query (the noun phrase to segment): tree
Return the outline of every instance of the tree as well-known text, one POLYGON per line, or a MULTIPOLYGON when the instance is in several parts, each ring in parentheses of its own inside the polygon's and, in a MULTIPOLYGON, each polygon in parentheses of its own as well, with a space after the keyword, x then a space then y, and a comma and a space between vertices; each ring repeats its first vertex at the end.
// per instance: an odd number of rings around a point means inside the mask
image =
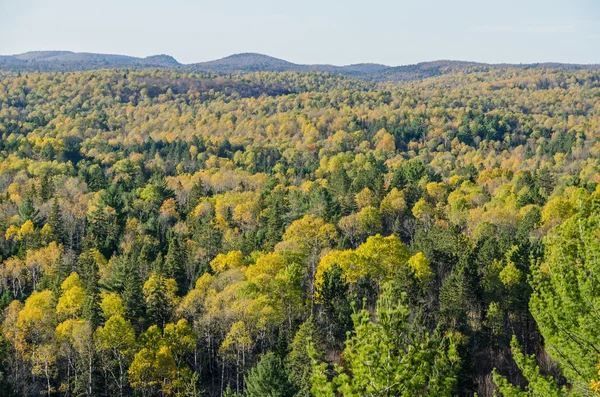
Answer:
POLYGON ((129 380, 132 387, 144 393, 151 393, 157 390, 166 395, 180 393, 195 382, 189 369, 182 361, 182 355, 192 350, 195 342, 191 333, 191 329, 185 320, 181 320, 176 324, 167 324, 164 328, 164 333, 155 325, 151 326, 139 337, 142 348, 135 355, 128 371, 129 380))
POLYGON ((530 300, 530 309, 544 338, 546 349, 551 357, 559 364, 565 376, 579 394, 589 392, 589 382, 596 377, 595 367, 600 349, 600 338, 595 329, 600 326, 600 320, 596 314, 600 303, 600 291, 596 288, 600 275, 600 263, 595 259, 600 249, 600 243, 597 238, 597 226, 600 217, 592 201, 584 201, 578 213, 553 230, 547 237, 545 242, 546 250, 545 260, 534 267, 531 282, 533 293, 530 300))
POLYGON ((371 313, 364 309, 353 315, 354 331, 347 340, 343 354, 345 367, 335 366, 336 376, 329 382, 325 375, 326 366, 315 358, 313 360, 312 392, 316 397, 331 396, 336 392, 344 396, 384 395, 389 396, 452 396, 457 380, 457 374, 460 367, 460 360, 457 353, 459 335, 451 334, 442 336, 437 333, 431 335, 421 330, 418 324, 411 323, 409 309, 404 303, 404 296, 395 297, 390 284, 385 284, 382 294, 378 301, 375 321, 371 319, 371 313))
POLYGON ((126 369, 131 359, 135 343, 135 332, 132 325, 119 314, 115 314, 108 319, 103 327, 99 327, 95 333, 95 338, 99 352, 100 350, 104 369, 110 374, 115 383, 120 396, 124 395, 126 384, 126 369))
POLYGON ((136 268, 130 268, 125 277, 122 295, 123 302, 125 307, 125 317, 135 325, 138 331, 142 329, 145 323, 146 305, 145 307, 146 301, 142 287, 142 282, 140 278, 139 273, 136 268))
POLYGON ((318 320, 325 332, 325 340, 330 347, 338 348, 343 342, 347 332, 351 330, 352 326, 352 320, 351 318, 352 310, 349 299, 349 285, 345 280, 342 269, 339 265, 335 264, 323 272, 322 281, 317 284, 316 291, 319 305, 318 320))
POLYGON ((185 245, 182 244, 178 236, 173 236, 170 240, 167 255, 164 264, 164 271, 166 276, 175 280, 179 287, 180 294, 183 294, 188 288, 185 265, 187 260, 187 254, 185 245))
POLYGON ((244 264, 244 259, 241 251, 231 251, 226 254, 218 254, 210 263, 211 268, 215 274, 232 268, 241 268, 244 264))
POLYGON ((100 318, 100 304, 99 275, 99 267, 97 258, 91 253, 80 255, 80 265, 85 291, 85 301, 83 307, 82 317, 90 322, 92 329, 93 329, 99 324, 100 318))
POLYGON ((64 225, 62 219, 60 206, 57 197, 55 197, 52 203, 52 208, 48 218, 47 224, 51 227, 51 231, 54 238, 58 243, 64 242, 64 225))
POLYGON ((86 293, 84 289, 77 273, 73 272, 62 284, 61 287, 62 293, 58 300, 56 308, 57 315, 63 319, 72 318, 79 318, 83 309, 86 298, 86 293))
POLYGON ((40 221, 39 210, 35 208, 33 200, 30 195, 26 195, 19 207, 19 213, 20 219, 22 223, 29 221, 33 222, 34 226, 39 224, 40 221))
POLYGON ((236 392, 239 393, 241 384, 239 375, 244 373, 247 359, 250 351, 254 344, 246 324, 242 321, 238 321, 233 323, 229 331, 225 337, 219 349, 219 353, 227 360, 235 362, 236 374, 236 392))
POLYGON ((573 394, 567 391, 566 387, 559 388, 556 381, 550 377, 541 375, 539 367, 536 362, 535 356, 531 355, 529 356, 522 353, 521 348, 515 336, 513 336, 511 343, 512 353, 516 363, 528 383, 524 391, 510 384, 506 378, 500 375, 494 369, 493 374, 493 380, 503 397, 544 397, 548 396, 559 397, 565 397, 573 394))
POLYGON ((326 223, 321 219, 310 215, 306 215, 301 219, 293 222, 286 231, 283 237, 283 241, 275 247, 275 251, 289 251, 298 253, 306 258, 308 265, 307 274, 306 278, 309 286, 309 296, 314 296, 314 282, 315 270, 321 253, 323 249, 330 247, 337 237, 337 232, 334 226, 326 223))
POLYGON ((310 397, 312 369, 312 360, 310 354, 317 360, 323 360, 322 343, 319 330, 316 326, 311 316, 307 321, 300 326, 293 339, 291 345, 291 351, 287 356, 285 362, 286 367, 289 374, 289 378, 297 391, 296 396, 301 397, 310 397), (309 352, 309 345, 311 346, 313 352, 309 352))
POLYGON ((402 217, 407 208, 406 200, 403 193, 394 187, 383 199, 380 205, 380 209, 384 223, 384 230, 392 231, 395 223, 402 217))
POLYGON ((164 328, 172 313, 173 308, 177 305, 177 294, 178 289, 176 281, 155 273, 153 273, 144 285, 143 292, 145 297, 147 314, 152 323, 164 328))
POLYGON ((246 391, 245 395, 249 397, 261 397, 265 396, 280 397, 290 397, 295 396, 295 390, 294 385, 289 382, 287 373, 281 359, 272 352, 267 352, 260 360, 249 372, 245 379, 246 391))

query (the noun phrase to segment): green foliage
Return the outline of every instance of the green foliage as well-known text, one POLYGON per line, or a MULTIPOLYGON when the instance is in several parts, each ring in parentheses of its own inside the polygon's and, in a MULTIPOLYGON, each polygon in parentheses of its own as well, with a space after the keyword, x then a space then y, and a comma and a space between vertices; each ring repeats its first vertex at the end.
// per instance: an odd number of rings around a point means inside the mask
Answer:
POLYGON ((246 390, 245 395, 249 397, 260 397, 264 396, 279 397, 291 397, 295 395, 294 385, 289 382, 287 373, 281 359, 271 352, 267 352, 249 372, 245 379, 246 390))
POLYGON ((101 70, 63 73, 0 73, 0 284, 1 332, 6 338, 6 347, 0 343, 0 394, 31 395, 190 395, 245 392, 244 379, 261 394, 294 392, 298 395, 489 395, 492 367, 506 392, 552 395, 555 383, 576 395, 592 395, 598 391, 597 290, 597 212, 600 146, 598 142, 600 73, 595 70, 559 70, 552 68, 469 67, 410 83, 372 83, 326 73, 250 73, 220 77, 179 70, 101 70), (515 334, 528 352, 547 351, 553 361, 541 356, 557 379, 539 376, 532 359, 512 346, 518 372, 510 357, 510 334, 515 334), (328 366, 326 359, 343 367, 328 366))
POLYGON ((494 369, 493 376, 493 380, 502 396, 507 397, 525 397, 529 396, 534 397, 563 397, 573 395, 564 387, 560 388, 555 380, 550 377, 541 375, 539 367, 536 362, 535 356, 528 356, 523 354, 520 345, 514 335, 511 342, 513 357, 517 365, 522 372, 528 384, 524 391, 510 384, 505 377, 501 376, 494 369))
POLYGON ((598 349, 600 342, 596 330, 600 325, 597 314, 600 297, 597 287, 599 267, 596 257, 600 249, 597 232, 597 225, 600 218, 597 211, 597 197, 590 201, 583 201, 579 212, 557 228, 546 238, 546 260, 536 266, 531 283, 534 291, 530 303, 531 312, 536 320, 546 343, 546 348, 551 357, 558 362, 565 376, 582 396, 589 388, 589 382, 596 377, 595 366, 598 360, 598 349))
POLYGON ((285 364, 289 373, 289 378, 297 390, 296 396, 301 397, 307 397, 311 396, 312 358, 321 361, 323 357, 322 344, 320 332, 311 316, 306 322, 302 324, 296 333, 292 341, 289 354, 287 355, 285 364))
POLYGON ((314 357, 312 393, 316 396, 331 396, 335 390, 345 396, 384 395, 409 396, 421 395, 428 396, 452 396, 456 384, 458 371, 460 367, 460 359, 457 352, 458 335, 441 336, 437 334, 430 335, 422 330, 417 324, 411 323, 409 308, 403 303, 404 297, 399 298, 394 296, 390 285, 386 284, 377 305, 376 320, 372 320, 369 312, 363 309, 353 315, 354 329, 347 340, 343 355, 345 362, 345 367, 336 366, 337 375, 330 381, 324 381, 324 368, 314 357))

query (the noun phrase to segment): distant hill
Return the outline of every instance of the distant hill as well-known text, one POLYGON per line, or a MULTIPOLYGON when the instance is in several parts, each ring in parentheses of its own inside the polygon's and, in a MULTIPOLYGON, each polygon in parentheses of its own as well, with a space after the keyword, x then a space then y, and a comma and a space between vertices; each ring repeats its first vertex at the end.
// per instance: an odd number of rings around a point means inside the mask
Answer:
POLYGON ((0 55, 0 69, 2 65, 16 65, 25 63, 25 61, 19 59, 12 56, 10 56, 0 55))
POLYGON ((440 61, 424 62, 412 65, 407 65, 387 68, 375 72, 373 77, 378 80, 405 81, 418 80, 438 76, 456 71, 464 70, 481 71, 488 70, 495 66, 487 64, 473 62, 441 60, 440 61))
POLYGON ((144 58, 113 54, 105 54, 64 51, 32 51, 26 53, 7 56, 0 56, 0 68, 15 70, 67 71, 82 70, 88 70, 104 68, 141 67, 177 67, 181 65, 172 57, 168 55, 155 55, 144 58))
POLYGON ((369 63, 341 66, 322 64, 309 65, 292 63, 278 58, 256 53, 242 53, 233 55, 217 60, 192 64, 185 66, 196 70, 219 73, 255 72, 260 71, 282 72, 286 71, 307 72, 323 72, 348 75, 358 77, 367 77, 367 75, 387 69, 390 66, 369 63))
POLYGON ((261 72, 324 72, 375 81, 407 81, 420 80, 458 71, 485 71, 495 68, 547 68, 569 70, 600 69, 598 64, 583 65, 548 62, 529 64, 489 64, 463 61, 441 60, 393 67, 380 64, 364 63, 342 66, 323 64, 298 64, 259 53, 242 53, 211 61, 183 65, 170 55, 154 55, 143 58, 123 55, 62 51, 33 51, 14 55, 0 55, 0 70, 25 71, 31 70, 48 71, 70 71, 109 68, 176 68, 184 70, 222 74, 261 72))
POLYGON ((191 64, 186 66, 191 68, 205 71, 222 72, 229 73, 242 71, 246 72, 269 71, 281 72, 284 71, 306 71, 306 65, 298 65, 284 60, 261 54, 255 53, 242 53, 229 56, 221 59, 205 62, 191 64))

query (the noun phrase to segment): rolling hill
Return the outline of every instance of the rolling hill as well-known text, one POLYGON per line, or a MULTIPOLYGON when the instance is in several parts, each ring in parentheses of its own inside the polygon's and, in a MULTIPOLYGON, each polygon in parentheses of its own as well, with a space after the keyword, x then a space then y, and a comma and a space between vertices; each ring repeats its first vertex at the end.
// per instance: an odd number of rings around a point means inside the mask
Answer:
POLYGON ((170 55, 154 55, 143 58, 123 55, 64 51, 32 51, 21 54, 11 55, 0 55, 0 70, 21 71, 71 71, 113 68, 174 68, 191 71, 224 74, 259 72, 323 72, 374 81, 407 81, 420 80, 458 71, 485 71, 495 68, 542 68, 572 70, 600 69, 600 65, 596 64, 585 65, 548 62, 531 64, 490 64, 464 61, 442 60, 399 66, 389 66, 373 63, 364 63, 341 66, 325 64, 298 64, 259 53, 241 53, 210 61, 187 64, 182 64, 170 55))

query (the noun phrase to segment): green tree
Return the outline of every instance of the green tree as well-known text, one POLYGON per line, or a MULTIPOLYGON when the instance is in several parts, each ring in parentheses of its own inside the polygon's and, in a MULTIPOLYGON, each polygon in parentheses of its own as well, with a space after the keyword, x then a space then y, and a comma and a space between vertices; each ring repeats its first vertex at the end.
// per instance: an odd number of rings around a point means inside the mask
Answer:
POLYGON ((123 397, 126 386, 126 369, 130 362, 135 344, 135 332, 132 325, 118 314, 109 318, 103 327, 99 327, 95 333, 97 348, 101 354, 101 357, 104 369, 111 374, 110 378, 115 380, 117 390, 119 395, 123 397))
POLYGON ((289 378, 297 390, 296 397, 311 397, 311 392, 312 360, 310 354, 309 344, 312 349, 312 356, 318 360, 322 360, 324 353, 322 349, 322 343, 319 330, 311 316, 307 321, 300 326, 293 339, 291 345, 291 349, 286 358, 285 363, 289 374, 289 378))
POLYGON ((275 397, 291 397, 295 395, 295 389, 293 384, 288 380, 288 376, 281 358, 271 352, 267 352, 261 359, 249 372, 245 379, 246 390, 245 395, 249 397, 262 397, 266 396, 275 397))
POLYGON ((59 202, 57 197, 55 197, 52 203, 52 207, 48 217, 47 223, 51 227, 52 235, 56 241, 60 243, 64 241, 64 224, 62 218, 59 202))
POLYGON ((442 336, 425 332, 416 324, 411 322, 409 309, 404 303, 404 293, 400 299, 395 297, 390 284, 385 284, 380 298, 377 304, 376 321, 372 320, 371 313, 364 309, 353 315, 354 330, 347 340, 343 354, 345 367, 335 366, 336 376, 330 381, 326 380, 325 367, 317 359, 313 360, 312 392, 316 397, 333 396, 335 392, 347 397, 371 395, 386 396, 449 396, 453 395, 460 363, 457 350, 459 336, 452 334, 442 336))
POLYGON ((39 225, 40 219, 39 210, 35 208, 33 200, 31 196, 32 195, 28 195, 23 198, 21 205, 19 207, 19 214, 21 222, 23 223, 29 220, 35 225, 39 225))
POLYGON ((529 356, 522 353, 521 348, 515 336, 512 337, 511 345, 513 357, 528 383, 524 391, 523 390, 510 384, 506 378, 500 375, 494 369, 493 374, 494 384, 498 387, 499 391, 503 397, 565 397, 571 395, 565 387, 559 388, 556 381, 551 377, 541 375, 539 367, 536 362, 535 356, 531 355, 529 356))
POLYGON ((164 264, 164 272, 167 277, 175 279, 179 287, 180 294, 183 294, 189 287, 186 277, 185 264, 186 266, 187 255, 185 246, 177 235, 170 238, 168 250, 164 264))
POLYGON ((560 366, 565 376, 579 394, 586 395, 589 391, 589 382, 597 376, 595 367, 600 349, 600 318, 596 315, 600 309, 600 290, 596 287, 600 281, 600 263, 596 258, 600 248, 597 231, 600 215, 595 208, 596 203, 584 202, 579 212, 554 229, 545 241, 546 251, 545 260, 534 267, 531 282, 533 293, 530 300, 530 309, 544 338, 546 349, 550 355, 560 366))

